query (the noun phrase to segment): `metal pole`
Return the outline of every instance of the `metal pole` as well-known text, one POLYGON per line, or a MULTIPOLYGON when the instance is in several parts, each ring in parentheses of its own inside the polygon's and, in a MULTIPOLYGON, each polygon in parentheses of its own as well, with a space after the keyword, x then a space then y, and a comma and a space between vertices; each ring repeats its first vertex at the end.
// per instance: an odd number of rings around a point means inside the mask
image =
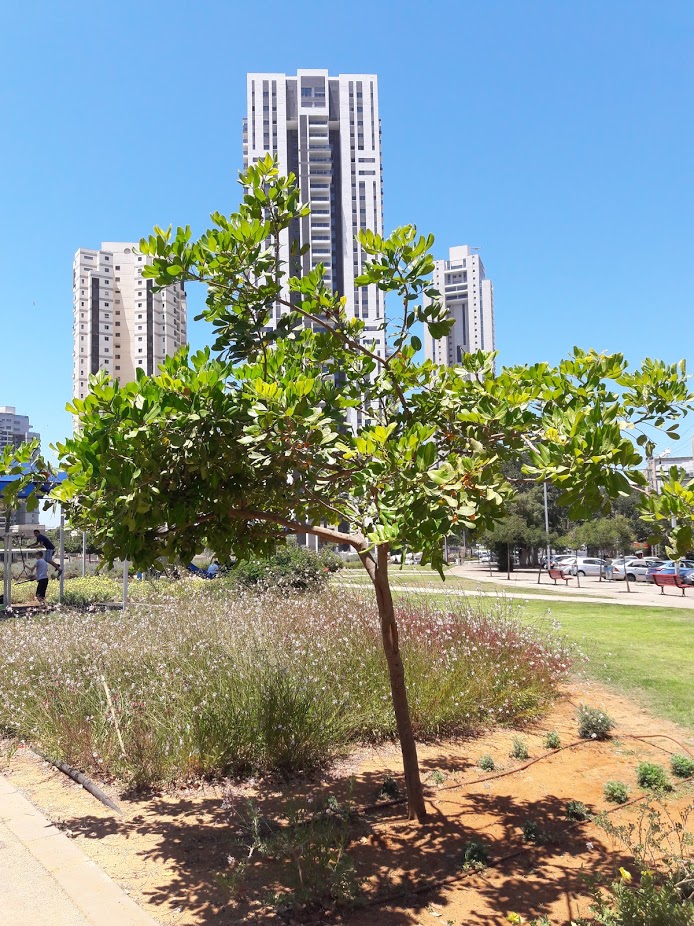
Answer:
POLYGON ((86 532, 82 531, 82 577, 86 577, 86 532))
POLYGON ((64 539, 65 521, 64 513, 61 505, 60 534, 60 565, 59 588, 59 603, 63 604, 64 588, 64 576, 65 554, 65 543, 64 539))
POLYGON ((127 610, 128 596, 128 572, 129 564, 126 559, 123 563, 123 591, 122 606, 123 610, 127 610))
POLYGON ((449 557, 448 548, 448 539, 446 535, 444 538, 444 557, 446 565, 448 564, 448 555, 449 557))
POLYGON ((548 506, 547 483, 545 479, 543 486, 544 492, 544 514, 545 520, 546 542, 546 567, 549 569, 551 557, 550 546, 549 529, 548 506))
POLYGON ((8 609, 11 605, 11 569, 12 557, 9 551, 11 548, 10 525, 10 511, 8 507, 5 514, 5 527, 3 557, 3 606, 8 609))

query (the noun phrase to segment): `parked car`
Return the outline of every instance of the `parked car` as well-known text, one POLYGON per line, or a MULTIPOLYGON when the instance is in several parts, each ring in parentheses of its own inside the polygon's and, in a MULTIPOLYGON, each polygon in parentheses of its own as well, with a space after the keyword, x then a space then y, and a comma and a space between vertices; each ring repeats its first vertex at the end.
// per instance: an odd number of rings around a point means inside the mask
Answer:
POLYGON ((578 575, 582 577, 587 576, 600 576, 603 572, 604 568, 607 564, 607 560, 595 557, 578 557, 573 559, 570 569, 572 575, 578 575))
MULTIPOLYGON (((682 559, 679 562, 679 574, 683 582, 694 582, 694 560, 682 559)), ((675 574, 675 561, 670 560, 657 567, 649 567, 647 574, 647 580, 653 582, 652 575, 656 572, 663 574, 675 574)))
POLYGON ((649 568, 653 567, 656 568, 663 565, 665 561, 654 557, 647 557, 641 558, 627 557, 625 562, 624 558, 617 557, 612 561, 613 569, 613 579, 623 581, 627 577, 630 582, 644 581, 651 581, 648 577, 649 568))

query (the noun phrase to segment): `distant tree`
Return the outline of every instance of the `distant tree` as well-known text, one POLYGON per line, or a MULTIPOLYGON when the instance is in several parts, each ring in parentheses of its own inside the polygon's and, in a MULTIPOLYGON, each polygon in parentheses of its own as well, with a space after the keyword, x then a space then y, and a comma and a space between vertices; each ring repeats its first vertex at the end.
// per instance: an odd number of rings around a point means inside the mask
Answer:
POLYGON ((241 177, 245 198, 237 214, 213 214, 213 226, 195 241, 189 229, 158 230, 139 246, 154 262, 143 271, 158 286, 197 281, 208 286, 204 316, 216 329, 214 349, 168 359, 157 374, 120 386, 102 373, 91 379, 89 394, 71 405, 81 427, 58 450, 71 479, 58 490, 72 524, 90 531, 109 561, 121 556, 144 568, 163 556, 187 561, 206 546, 216 551, 232 548, 239 557, 261 553, 293 533, 306 533, 354 548, 373 583, 403 759, 410 817, 426 818, 388 567, 391 546, 423 552, 423 562, 442 570, 442 538, 457 530, 482 531, 504 517, 512 490, 502 466, 527 453, 524 476, 558 486, 559 500, 573 518, 608 512, 611 498, 645 483, 630 423, 675 422, 692 399, 680 367, 651 360, 632 373, 621 356, 577 350, 556 368, 544 363, 493 371, 493 357, 478 353, 465 356, 457 369, 414 360, 422 344, 412 328, 419 321, 438 339, 450 329, 438 296, 430 286, 432 240, 406 225, 386 239, 365 230, 357 237, 368 258, 355 286, 374 286, 400 300, 402 310, 390 335, 387 356, 376 354, 371 335, 385 320, 347 317, 344 298, 330 290, 320 263, 302 276, 289 278, 280 258, 280 240, 309 210, 300 204, 293 178, 282 179, 270 158, 250 167, 241 177), (274 329, 278 306, 285 312, 274 329))

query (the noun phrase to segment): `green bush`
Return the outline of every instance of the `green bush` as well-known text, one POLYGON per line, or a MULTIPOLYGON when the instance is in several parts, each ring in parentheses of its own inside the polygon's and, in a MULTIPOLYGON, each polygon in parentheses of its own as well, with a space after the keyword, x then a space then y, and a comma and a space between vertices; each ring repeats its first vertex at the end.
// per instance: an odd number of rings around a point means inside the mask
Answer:
POLYGON ((300 591, 309 590, 317 591, 325 586, 330 574, 341 568, 341 560, 331 549, 324 549, 318 553, 293 543, 278 547, 273 554, 265 558, 256 558, 239 561, 231 572, 231 578, 233 582, 244 587, 265 590, 286 588, 300 591))
POLYGON ((597 886, 593 894, 592 917, 588 919, 582 918, 578 920, 577 926, 589 926, 589 924, 603 924, 603 926, 694 926, 694 904, 683 901, 677 886, 672 879, 659 880, 651 871, 642 871, 638 883, 634 883, 627 872, 623 872, 621 880, 615 881, 607 887, 607 892, 597 886))
POLYGON ((478 761, 478 765, 482 770, 491 772, 495 770, 496 766, 493 758, 489 755, 482 755, 478 761))
POLYGON ((594 708, 584 705, 580 705, 577 712, 578 726, 578 733, 581 738, 590 739, 605 740, 609 738, 611 731, 615 725, 614 720, 602 710, 594 708))
POLYGON ((675 776, 682 778, 688 778, 694 776, 694 760, 687 756, 679 754, 671 756, 670 762, 672 771, 675 776))
POLYGON ((525 760, 529 758, 529 754, 526 742, 524 738, 516 735, 513 739, 512 749, 510 755, 514 758, 522 760, 525 760))
POLYGON ((605 799, 613 803, 621 804, 626 802, 628 799, 628 789, 626 785, 617 781, 607 781, 604 787, 604 793, 605 799))
POLYGON ((588 807, 583 802, 572 800, 566 804, 566 814, 569 819, 573 821, 587 821, 590 817, 590 812, 588 807))
POLYGON ((664 768, 660 764, 645 762, 641 762, 638 767, 637 772, 637 781, 640 787, 650 790, 659 791, 668 791, 672 790, 672 785, 664 768))
POLYGON ((487 848, 482 843, 475 841, 470 841, 464 846, 461 858, 460 866, 462 870, 469 871, 480 870, 488 866, 489 858, 487 848))
POLYGON ((560 737, 556 731, 552 731, 547 734, 545 738, 545 748, 555 750, 560 748, 561 744, 560 737))

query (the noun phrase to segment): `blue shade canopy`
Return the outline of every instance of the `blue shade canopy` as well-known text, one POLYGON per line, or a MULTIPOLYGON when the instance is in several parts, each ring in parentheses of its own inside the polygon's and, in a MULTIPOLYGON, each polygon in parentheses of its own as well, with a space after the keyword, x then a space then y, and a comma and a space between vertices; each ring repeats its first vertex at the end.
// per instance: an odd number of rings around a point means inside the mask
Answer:
MULTIPOLYGON (((24 487, 18 494, 18 498, 25 499, 38 489, 42 495, 49 495, 53 488, 67 479, 67 473, 63 472, 58 472, 45 481, 38 481, 41 477, 37 474, 37 481, 29 484, 24 487)), ((4 497, 5 488, 32 471, 30 465, 27 465, 22 475, 0 475, 0 499, 4 497)))

